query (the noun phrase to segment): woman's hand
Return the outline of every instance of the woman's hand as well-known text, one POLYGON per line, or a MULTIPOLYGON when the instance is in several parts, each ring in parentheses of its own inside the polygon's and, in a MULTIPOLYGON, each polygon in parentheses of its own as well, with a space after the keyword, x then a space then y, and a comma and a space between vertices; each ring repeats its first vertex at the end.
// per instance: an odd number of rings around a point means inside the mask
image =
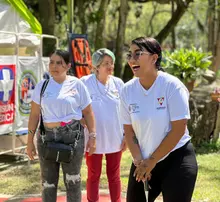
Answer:
POLYGON ((33 142, 28 142, 27 144, 27 148, 26 151, 27 149, 27 154, 30 159, 30 160, 34 160, 34 156, 36 155, 36 151, 35 146, 33 142))
POLYGON ((87 143, 86 150, 87 152, 88 150, 88 155, 90 156, 95 152, 96 148, 96 138, 90 137, 89 138, 89 139, 87 143))
POLYGON ((80 121, 80 123, 84 128, 87 127, 86 124, 85 119, 83 117, 80 121))
POLYGON ((127 148, 127 144, 126 143, 124 135, 123 138, 121 145, 121 151, 124 152, 127 148))
POLYGON ((148 181, 151 175, 150 173, 156 165, 157 161, 156 163, 155 159, 150 157, 149 159, 142 160, 136 168, 134 172, 134 175, 132 176, 136 177, 136 181, 140 182, 141 181, 143 180, 144 181, 148 179, 148 181))

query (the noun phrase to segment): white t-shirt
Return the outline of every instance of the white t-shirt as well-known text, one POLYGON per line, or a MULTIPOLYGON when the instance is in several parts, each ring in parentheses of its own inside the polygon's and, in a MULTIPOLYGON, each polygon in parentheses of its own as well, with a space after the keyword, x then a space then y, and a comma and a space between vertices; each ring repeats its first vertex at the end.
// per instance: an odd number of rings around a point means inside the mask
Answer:
MULTIPOLYGON (((132 125, 134 131, 138 140, 141 151, 143 158, 147 158, 154 152, 171 129, 171 121, 174 121, 184 119, 190 119, 189 105, 188 101, 189 97, 189 92, 181 81, 175 77, 169 74, 163 72, 159 72, 159 74, 150 89, 145 90, 140 83, 138 78, 135 78, 126 83, 122 91, 121 96, 121 113, 122 123, 128 125, 132 125)), ((186 129, 185 133, 179 142, 175 147, 173 151, 183 146, 187 142, 192 138, 189 135, 188 129, 186 129)))
MULTIPOLYGON (((67 122, 73 119, 78 120, 82 119, 82 110, 86 108, 91 102, 89 94, 84 84, 77 78, 72 76, 68 76, 68 78, 64 82, 60 84, 56 82, 53 78, 50 78, 49 82, 46 88, 42 97, 41 103, 43 119, 45 123, 54 122, 67 122)), ((40 94, 42 86, 45 80, 41 80, 36 86, 33 93, 32 100, 36 103, 40 105, 40 94)))
MULTIPOLYGON (((96 123, 96 130, 97 134, 96 141, 97 139, 96 146, 96 154, 112 153, 120 151, 120 147, 122 142, 123 136, 123 127, 120 118, 120 94, 124 84, 122 80, 116 77, 111 76, 109 80, 107 85, 104 85, 97 80, 95 75, 93 74, 86 76, 82 77, 81 79, 87 87, 91 97, 92 101, 92 107, 94 112, 96 123)), ((86 141, 88 141, 88 131, 85 127, 85 133, 86 141)))

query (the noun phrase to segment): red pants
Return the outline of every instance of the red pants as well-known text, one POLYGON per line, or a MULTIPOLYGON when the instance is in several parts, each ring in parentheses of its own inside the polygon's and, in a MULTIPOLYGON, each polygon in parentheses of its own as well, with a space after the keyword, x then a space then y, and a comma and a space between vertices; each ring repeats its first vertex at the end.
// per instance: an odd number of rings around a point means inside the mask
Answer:
MULTIPOLYGON (((99 185, 102 168, 102 160, 103 154, 94 154, 90 156, 89 157, 87 152, 86 154, 86 162, 88 169, 87 186, 86 184, 87 190, 87 198, 88 202, 98 202, 99 200, 99 185)), ((108 181, 111 200, 111 202, 121 202, 121 191, 120 170, 120 164, 122 153, 121 151, 115 153, 105 154, 106 158, 106 170, 108 181)))

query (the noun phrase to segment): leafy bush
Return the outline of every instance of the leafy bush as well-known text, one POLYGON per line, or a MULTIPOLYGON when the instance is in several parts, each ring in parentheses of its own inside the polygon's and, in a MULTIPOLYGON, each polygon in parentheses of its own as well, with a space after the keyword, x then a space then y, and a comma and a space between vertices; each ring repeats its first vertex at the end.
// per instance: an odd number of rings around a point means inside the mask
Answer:
POLYGON ((185 48, 178 49, 173 52, 168 52, 167 50, 164 54, 164 59, 162 63, 163 68, 169 73, 177 77, 185 83, 194 81, 197 78, 202 75, 202 73, 210 67, 211 63, 211 53, 204 52, 200 49, 196 49, 195 47, 192 47, 192 49, 183 49, 185 48))

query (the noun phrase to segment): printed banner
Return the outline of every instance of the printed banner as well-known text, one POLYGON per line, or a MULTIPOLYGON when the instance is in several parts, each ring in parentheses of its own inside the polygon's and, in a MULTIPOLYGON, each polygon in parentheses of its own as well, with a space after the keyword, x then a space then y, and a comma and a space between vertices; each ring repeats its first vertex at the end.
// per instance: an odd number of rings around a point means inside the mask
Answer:
POLYGON ((28 125, 29 116, 31 108, 32 95, 35 87, 38 82, 43 79, 43 74, 48 71, 49 58, 27 57, 19 56, 16 64, 16 56, 0 56, 0 135, 10 133, 14 131, 26 130, 28 125))
POLYGON ((18 61, 17 72, 17 96, 16 100, 17 100, 16 104, 17 108, 16 113, 16 130, 18 130, 21 128, 27 128, 28 124, 28 121, 31 108, 32 95, 35 87, 37 83, 40 79, 41 72, 41 66, 39 62, 39 58, 35 57, 19 57, 18 61))
POLYGON ((0 126, 3 125, 11 124, 14 122, 15 108, 15 65, 13 64, 5 65, 7 64, 3 65, 0 65, 0 126))

